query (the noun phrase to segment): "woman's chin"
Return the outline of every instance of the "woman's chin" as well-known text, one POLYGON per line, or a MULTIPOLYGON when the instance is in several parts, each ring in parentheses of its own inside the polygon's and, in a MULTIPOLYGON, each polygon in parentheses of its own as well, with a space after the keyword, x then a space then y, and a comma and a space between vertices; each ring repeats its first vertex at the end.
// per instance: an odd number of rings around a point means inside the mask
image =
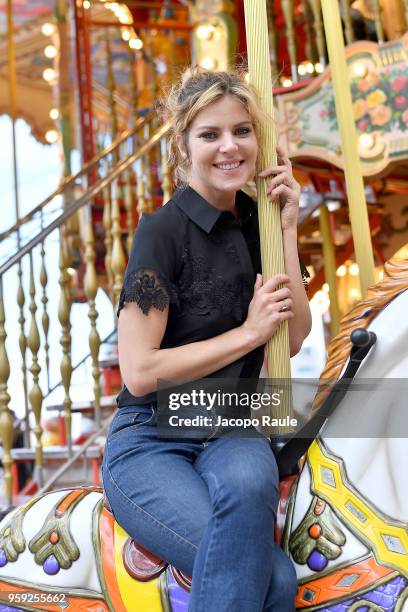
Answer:
POLYGON ((226 177, 223 181, 218 182, 216 189, 221 192, 226 192, 230 193, 232 192, 236 192, 242 189, 245 185, 249 179, 243 177, 237 178, 229 177, 231 178, 226 177))

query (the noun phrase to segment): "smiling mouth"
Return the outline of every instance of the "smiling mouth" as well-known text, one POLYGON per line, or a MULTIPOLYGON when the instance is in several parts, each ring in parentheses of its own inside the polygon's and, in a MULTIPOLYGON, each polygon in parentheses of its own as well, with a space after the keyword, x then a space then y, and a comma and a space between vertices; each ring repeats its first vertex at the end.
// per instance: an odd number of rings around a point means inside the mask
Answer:
POLYGON ((214 164, 215 167, 222 170, 227 171, 236 169, 241 166, 244 162, 244 160, 240 160, 242 161, 227 162, 216 164, 214 164))

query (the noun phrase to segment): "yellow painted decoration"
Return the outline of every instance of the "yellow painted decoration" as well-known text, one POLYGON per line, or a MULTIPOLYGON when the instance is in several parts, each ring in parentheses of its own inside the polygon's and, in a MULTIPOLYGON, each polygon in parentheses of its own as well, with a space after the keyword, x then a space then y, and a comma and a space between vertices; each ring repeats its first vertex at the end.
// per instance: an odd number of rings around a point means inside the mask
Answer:
POLYGON ((122 556, 123 547, 129 535, 115 522, 114 528, 115 566, 117 580, 121 598, 125 606, 128 611, 140 611, 145 610, 151 612, 162 612, 159 577, 147 582, 141 582, 134 579, 129 575, 123 563, 122 556))
POLYGON ((368 501, 363 499, 348 481, 342 460, 334 455, 329 455, 321 441, 315 439, 308 452, 308 461, 312 476, 312 483, 313 492, 330 504, 332 510, 346 523, 359 539, 372 549, 378 563, 390 568, 399 570, 408 578, 408 530, 406 524, 391 519, 372 506, 368 501))

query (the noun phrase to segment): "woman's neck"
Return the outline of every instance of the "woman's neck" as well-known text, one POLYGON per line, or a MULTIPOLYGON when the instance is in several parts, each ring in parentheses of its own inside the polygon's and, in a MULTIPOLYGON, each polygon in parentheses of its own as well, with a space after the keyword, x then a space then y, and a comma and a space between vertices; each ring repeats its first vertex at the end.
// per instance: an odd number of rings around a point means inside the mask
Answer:
POLYGON ((222 211, 226 211, 230 212, 236 216, 235 204, 236 192, 223 192, 215 190, 211 190, 209 193, 202 185, 196 185, 193 181, 188 184, 194 190, 210 204, 216 208, 222 211))

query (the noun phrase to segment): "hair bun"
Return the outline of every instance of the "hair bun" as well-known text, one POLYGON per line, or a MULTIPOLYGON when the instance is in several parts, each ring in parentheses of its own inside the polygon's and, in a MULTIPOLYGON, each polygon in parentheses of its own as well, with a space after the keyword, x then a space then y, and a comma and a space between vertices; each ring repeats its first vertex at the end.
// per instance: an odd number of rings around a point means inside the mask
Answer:
POLYGON ((182 89, 190 80, 196 80, 197 78, 201 78, 207 74, 211 74, 206 70, 197 64, 187 68, 182 74, 180 80, 182 89))

